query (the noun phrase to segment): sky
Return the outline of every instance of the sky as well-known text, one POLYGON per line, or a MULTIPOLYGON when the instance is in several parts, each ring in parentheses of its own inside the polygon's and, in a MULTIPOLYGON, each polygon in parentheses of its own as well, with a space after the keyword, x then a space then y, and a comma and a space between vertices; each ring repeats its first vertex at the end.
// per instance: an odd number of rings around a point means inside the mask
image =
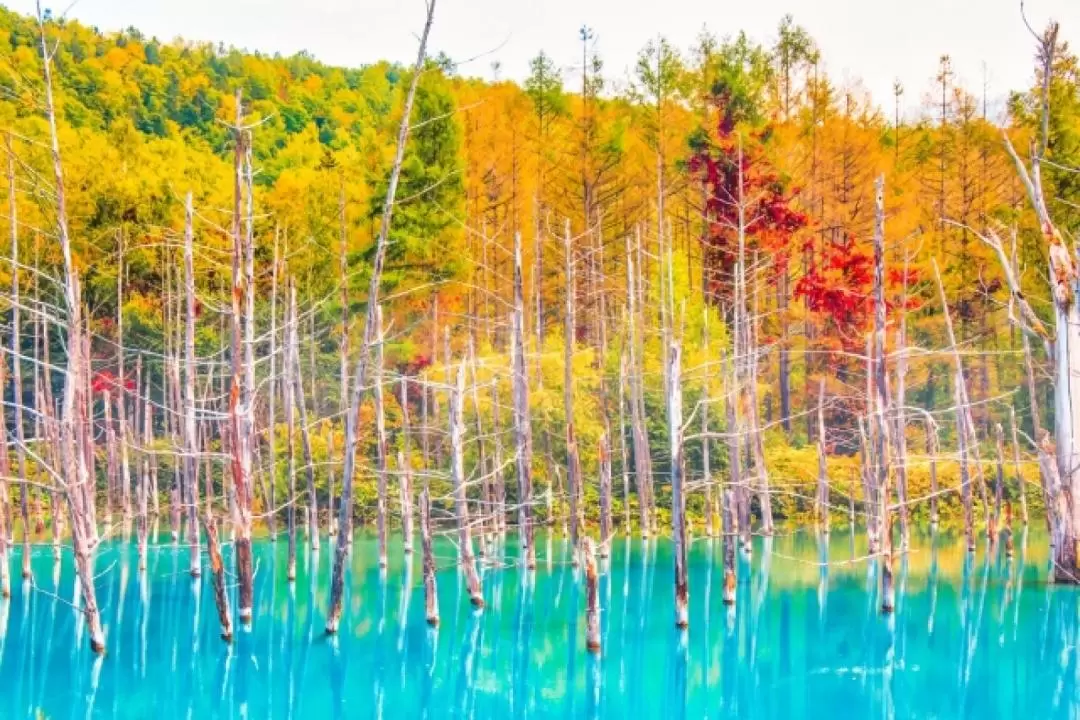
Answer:
MULTIPOLYGON (((1033 76, 1034 41, 1022 22, 1018 0, 727 0, 438 0, 429 49, 444 52, 460 63, 461 74, 521 80, 528 72, 528 61, 542 48, 561 65, 571 88, 580 81, 581 46, 577 31, 584 25, 591 26, 610 81, 626 86, 638 50, 660 34, 680 48, 688 48, 704 27, 721 37, 744 30, 755 40, 771 45, 781 18, 789 12, 818 42, 829 76, 842 83, 860 83, 891 116, 894 80, 904 85, 903 107, 908 117, 923 110, 941 55, 948 52, 959 81, 980 96, 985 83, 992 106, 1000 107, 1009 90, 1028 87, 1033 76)), ((42 5, 106 32, 132 26, 161 40, 183 39, 218 42, 249 50, 287 54, 306 50, 327 64, 355 66, 383 59, 412 62, 424 14, 424 0, 82 0, 45 1, 42 5)), ((1040 31, 1052 17, 1062 23, 1062 36, 1080 48, 1080 0, 1026 0, 1027 19, 1040 31)), ((16 12, 33 12, 34 0, 5 0, 16 12)))

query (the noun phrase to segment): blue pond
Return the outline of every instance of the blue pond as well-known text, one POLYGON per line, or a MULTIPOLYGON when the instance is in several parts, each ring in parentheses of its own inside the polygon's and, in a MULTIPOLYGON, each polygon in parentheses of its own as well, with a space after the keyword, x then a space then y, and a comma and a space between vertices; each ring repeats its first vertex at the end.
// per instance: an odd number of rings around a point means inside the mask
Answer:
POLYGON ((825 542, 805 532, 756 541, 752 558, 740 557, 737 603, 732 611, 721 603, 722 555, 719 541, 696 539, 690 550, 691 622, 686 635, 674 628, 671 547, 666 541, 616 540, 601 568, 602 655, 584 652, 584 588, 561 537, 538 537, 538 568, 532 578, 513 567, 515 543, 498 549, 482 573, 487 609, 472 613, 448 543, 437 543, 441 628, 427 627, 418 555, 407 568, 397 540, 385 575, 376 568, 374 539, 360 535, 355 543, 342 633, 332 640, 323 635, 331 549, 301 552, 296 584, 285 582, 285 541, 256 543, 256 603, 253 627, 229 646, 220 641, 209 578, 199 584, 186 575, 186 551, 167 544, 151 549, 148 572, 140 577, 132 544, 108 544, 99 552, 97 589, 110 649, 105 659, 92 658, 73 601, 74 585, 69 556, 56 572, 48 547, 34 548, 35 587, 20 583, 14 554, 13 598, 0 602, 0 718, 432 718, 979 717, 1076 717, 1080 712, 1077 653, 1080 592, 1047 584, 1048 554, 1044 537, 1033 530, 1030 537, 1018 534, 1014 559, 1000 548, 967 556, 956 536, 919 537, 897 571, 897 611, 881 616, 876 564, 863 560, 864 540, 838 530, 825 542))

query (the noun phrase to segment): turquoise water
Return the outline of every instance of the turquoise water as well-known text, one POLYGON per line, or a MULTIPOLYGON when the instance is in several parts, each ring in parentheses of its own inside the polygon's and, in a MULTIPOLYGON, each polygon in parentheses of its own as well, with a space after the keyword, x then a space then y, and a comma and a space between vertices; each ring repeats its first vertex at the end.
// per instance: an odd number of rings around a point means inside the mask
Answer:
POLYGON ((391 547, 391 566, 383 577, 375 565, 374 540, 356 539, 342 635, 332 640, 323 636, 331 551, 301 555, 295 586, 284 581, 286 542, 257 544, 255 625, 229 646, 220 642, 211 588, 206 577, 200 592, 186 573, 186 552, 167 545, 151 550, 146 577, 138 575, 134 547, 115 543, 100 550, 98 593, 108 636, 109 656, 94 660, 71 602, 74 590, 69 556, 56 577, 48 547, 34 551, 37 592, 20 585, 14 558, 13 597, 0 605, 0 718, 212 718, 526 717, 675 718, 736 717, 1076 717, 1080 712, 1077 590, 1046 585, 1048 557, 1044 537, 1019 538, 1014 560, 983 548, 969 561, 957 538, 917 538, 906 561, 897 565, 897 611, 891 618, 880 615, 875 565, 857 559, 865 552, 862 539, 835 531, 826 548, 811 534, 757 540, 752 559, 740 558, 737 606, 731 613, 721 604, 722 558, 719 542, 696 539, 690 553, 691 623, 685 636, 674 628, 671 552, 667 542, 616 541, 600 580, 603 654, 595 658, 584 653, 584 591, 561 538, 539 537, 538 568, 530 585, 514 568, 484 570, 483 584, 488 606, 481 615, 471 611, 448 544, 438 545, 441 627, 435 632, 426 626, 419 561, 407 572, 398 545, 391 547))

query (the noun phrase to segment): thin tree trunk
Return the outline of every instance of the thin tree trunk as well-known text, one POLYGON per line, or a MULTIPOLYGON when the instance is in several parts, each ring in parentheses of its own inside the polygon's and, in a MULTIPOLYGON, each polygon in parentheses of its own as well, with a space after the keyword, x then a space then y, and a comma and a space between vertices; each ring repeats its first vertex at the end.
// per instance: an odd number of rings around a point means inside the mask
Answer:
POLYGON ((972 491, 968 463, 968 440, 967 415, 965 401, 966 394, 964 388, 965 382, 962 361, 956 342, 947 301, 936 262, 932 260, 943 310, 947 335, 955 366, 954 377, 954 400, 956 407, 958 449, 960 465, 961 489, 964 513, 964 529, 966 545, 969 552, 974 552, 976 548, 973 525, 972 491))
POLYGON ((600 627, 600 616, 598 581, 598 574, 593 539, 586 537, 583 544, 583 551, 585 567, 586 591, 586 650, 591 653, 599 653, 601 648, 600 627))
MULTIPOLYGON (((153 406, 150 401, 149 378, 147 378, 147 385, 143 402, 143 410, 144 414, 142 443, 143 471, 141 475, 138 496, 138 568, 140 572, 146 571, 147 551, 149 526, 148 521, 148 497, 151 474, 151 463, 154 467, 154 474, 156 475, 157 458, 153 451, 153 406)), ((141 355, 138 362, 141 366, 141 355)))
MULTIPOLYGON (((30 543, 29 491, 26 460, 23 400, 21 329, 19 248, 14 159, 9 134, 6 139, 8 144, 8 167, 11 276, 11 329, 10 344, 12 359, 12 401, 14 405, 14 414, 17 470, 20 481, 20 510, 22 525, 22 578, 32 579, 30 543)), ((4 386, 0 382, 0 395, 4 386)), ((5 445, 3 452, 8 453, 5 445)))
POLYGON ((643 539, 648 539, 650 535, 650 523, 649 519, 651 467, 641 388, 641 376, 637 359, 640 352, 638 333, 638 322, 639 310, 637 306, 638 291, 637 286, 638 278, 627 239, 627 275, 629 310, 628 368, 629 372, 632 443, 634 456, 634 465, 638 495, 640 532, 643 539))
POLYGON ((409 421, 409 396, 408 387, 409 381, 407 376, 403 376, 401 380, 401 400, 400 404, 402 415, 402 448, 398 454, 398 463, 400 475, 400 487, 399 491, 403 541, 403 550, 406 556, 413 554, 414 521, 411 455, 411 443, 409 421))
POLYGON ((513 416, 515 431, 515 454, 518 496, 518 532, 524 564, 530 570, 536 568, 532 506, 532 437, 527 369, 525 360, 523 271, 520 233, 515 233, 514 254, 514 307, 512 315, 512 350, 513 416))
POLYGON ((436 579, 435 574, 436 570, 432 544, 431 515, 431 506, 429 489, 426 485, 420 496, 420 509, 423 563, 423 575, 425 594, 425 612, 427 623, 433 627, 437 627, 440 621, 439 614, 436 579))
POLYGON ((688 594, 687 541, 683 479, 683 452, 681 362, 681 346, 673 339, 668 352, 669 367, 668 372, 667 407, 669 438, 671 449, 672 527, 675 569, 675 605, 676 627, 683 628, 688 627, 688 594))
POLYGON ((358 414, 372 345, 376 310, 395 198, 409 130, 412 106, 426 55, 427 42, 434 16, 435 0, 427 0, 427 16, 406 100, 398 136, 394 161, 392 165, 371 274, 368 296, 368 311, 364 342, 356 368, 354 385, 346 418, 343 483, 337 544, 335 550, 331 579, 330 604, 325 631, 330 635, 337 632, 342 611, 345 565, 351 531, 350 515, 352 510, 352 484, 355 462, 358 414))
POLYGON ((819 381, 819 393, 817 415, 818 480, 816 500, 816 516, 819 528, 825 533, 829 533, 830 517, 827 455, 826 430, 824 415, 825 381, 822 377, 819 381))
POLYGON ((621 465, 623 485, 624 520, 624 533, 628 538, 631 534, 630 480, 628 449, 626 441, 625 415, 626 399, 626 371, 627 361, 625 347, 620 359, 619 390, 619 417, 618 422, 621 465))
POLYGON ((938 445, 936 429, 936 425, 932 418, 928 416, 926 423, 926 451, 928 456, 931 498, 930 496, 930 522, 932 528, 936 528, 939 521, 939 495, 937 473, 937 461, 938 445))
POLYGON ((293 279, 289 277, 287 290, 289 299, 286 314, 283 367, 285 385, 283 399, 286 427, 287 442, 286 446, 288 499, 287 520, 288 543, 287 556, 287 580, 291 582, 296 579, 296 554, 297 550, 296 529, 296 459, 295 436, 295 413, 294 408, 297 395, 297 379, 293 365, 298 362, 298 355, 294 351, 296 342, 294 337, 298 331, 295 314, 295 301, 296 291, 293 279))
POLYGON ((581 490, 582 476, 575 429, 574 410, 573 359, 576 329, 575 312, 575 295, 576 287, 571 243, 570 224, 567 219, 564 234, 566 299, 564 342, 564 419, 566 430, 566 465, 570 510, 570 543, 572 550, 572 565, 578 565, 579 537, 583 523, 581 512, 582 494, 581 490))
POLYGON ((1010 421, 1012 441, 1013 463, 1017 486, 1017 494, 1021 504, 1022 522, 1025 527, 1028 525, 1029 519, 1025 484, 1021 470, 1020 453, 1017 424, 1015 414, 1015 409, 1010 406, 1010 421))
POLYGON ((464 363, 458 367, 455 383, 451 388, 450 401, 451 471, 459 539, 459 561, 466 580, 467 589, 473 606, 479 609, 485 607, 472 548, 472 538, 466 494, 464 470, 464 373, 464 363))
POLYGON ((388 473, 387 458, 388 448, 385 424, 384 395, 382 385, 383 380, 382 376, 384 362, 382 309, 380 305, 375 312, 375 361, 373 367, 373 390, 375 406, 376 427, 377 477, 377 521, 378 563, 380 568, 387 567, 387 491, 388 473))
POLYGON ((318 505, 315 481, 315 464, 310 435, 299 346, 298 315, 296 304, 295 287, 290 297, 293 327, 291 351, 293 356, 291 369, 295 376, 293 387, 295 394, 295 407, 298 411, 302 446, 304 454, 305 472, 307 483, 306 526, 309 535, 308 539, 312 549, 317 550, 320 546, 318 530, 318 505))
POLYGON ((1001 508, 1003 500, 1005 478, 1004 477, 1004 437, 1002 425, 998 422, 995 426, 996 472, 994 491, 994 503, 992 515, 991 536, 991 543, 997 540, 997 531, 1001 517, 1001 508))
POLYGON ((269 485, 268 506, 266 510, 266 518, 270 539, 276 539, 276 513, 277 509, 276 488, 278 475, 277 470, 277 400, 280 383, 277 373, 277 364, 278 344, 277 307, 279 264, 279 229, 275 226, 270 304, 270 324, 269 375, 267 438, 269 453, 269 485))
POLYGON ((612 522, 612 469, 610 443, 609 437, 606 433, 602 433, 599 440, 598 455, 599 485, 599 512, 600 538, 599 557, 604 558, 609 556, 610 542, 613 535, 612 522))
POLYGON ((88 467, 85 438, 76 431, 76 424, 85 416, 76 414, 86 407, 82 382, 88 374, 85 369, 90 357, 84 357, 83 329, 81 292, 74 261, 68 227, 66 198, 52 87, 52 60, 45 35, 44 19, 38 2, 37 10, 45 86, 45 111, 50 131, 50 145, 56 196, 56 221, 65 274, 63 289, 67 321, 68 358, 61 424, 62 473, 69 490, 69 507, 72 523, 72 539, 76 571, 83 597, 83 612, 88 628, 91 650, 102 655, 105 650, 105 640, 94 587, 94 553, 97 540, 92 521, 92 468, 88 467))
POLYGON ((736 571, 736 545, 738 540, 735 519, 735 494, 731 487, 723 489, 723 501, 722 508, 723 530, 724 575, 722 600, 725 605, 734 606, 736 599, 736 588, 737 584, 736 571))

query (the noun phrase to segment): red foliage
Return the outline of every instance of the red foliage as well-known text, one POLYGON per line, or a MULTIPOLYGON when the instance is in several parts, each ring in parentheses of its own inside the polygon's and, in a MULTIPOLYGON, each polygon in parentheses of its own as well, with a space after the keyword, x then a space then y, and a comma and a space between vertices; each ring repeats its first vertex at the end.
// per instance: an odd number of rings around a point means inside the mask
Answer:
POLYGON ((772 271, 778 275, 786 271, 791 255, 793 237, 808 224, 808 217, 791 206, 797 191, 787 187, 765 156, 764 147, 770 132, 769 128, 751 134, 740 148, 740 142, 725 106, 727 101, 723 94, 714 99, 720 119, 714 134, 699 143, 689 162, 689 169, 703 179, 707 192, 706 208, 711 221, 707 234, 702 238, 706 297, 713 301, 730 294, 727 290, 732 287, 733 271, 738 256, 738 232, 741 203, 745 222, 747 259, 751 260, 755 251, 768 255, 772 261, 772 271))
POLYGON ((873 254, 857 247, 854 238, 846 233, 839 242, 825 241, 824 247, 807 254, 810 258, 805 274, 796 284, 795 295, 805 299, 809 310, 827 316, 832 322, 839 335, 858 347, 873 312, 873 254))
MULTIPOLYGON (((93 394, 102 394, 106 392, 115 393, 120 386, 119 380, 114 373, 105 369, 94 374, 91 383, 91 390, 93 394)), ((135 390, 135 384, 131 377, 125 377, 123 386, 126 391, 131 392, 135 390)))

